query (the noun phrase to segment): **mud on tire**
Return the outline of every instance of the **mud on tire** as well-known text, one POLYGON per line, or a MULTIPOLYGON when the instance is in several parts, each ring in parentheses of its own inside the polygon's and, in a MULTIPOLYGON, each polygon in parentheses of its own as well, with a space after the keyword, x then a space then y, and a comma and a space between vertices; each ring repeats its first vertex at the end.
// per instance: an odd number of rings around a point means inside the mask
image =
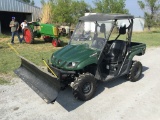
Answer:
POLYGON ((139 80, 140 77, 142 73, 142 66, 141 62, 137 61, 133 61, 132 65, 130 69, 130 71, 128 75, 128 79, 132 82, 137 82, 135 81, 139 80))
POLYGON ((86 74, 82 74, 75 80, 72 88, 74 97, 77 99, 84 101, 88 100, 92 98, 96 90, 96 80, 93 75, 89 73, 84 73, 86 74))

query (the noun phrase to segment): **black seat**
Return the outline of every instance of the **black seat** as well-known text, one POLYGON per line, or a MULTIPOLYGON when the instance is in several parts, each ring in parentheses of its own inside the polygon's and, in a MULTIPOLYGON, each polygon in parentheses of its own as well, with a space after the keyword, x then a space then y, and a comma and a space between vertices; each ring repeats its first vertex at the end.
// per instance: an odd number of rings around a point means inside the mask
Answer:
POLYGON ((124 41, 119 40, 115 40, 111 45, 109 49, 107 55, 106 53, 106 57, 105 57, 108 62, 111 63, 117 63, 122 62, 126 52, 126 42, 124 41))
POLYGON ((116 38, 112 43, 105 58, 106 58, 109 63, 114 63, 112 64, 122 62, 126 52, 126 42, 122 40, 117 40, 120 35, 122 35, 126 34, 126 26, 124 23, 121 27, 120 25, 119 32, 119 34, 116 38))

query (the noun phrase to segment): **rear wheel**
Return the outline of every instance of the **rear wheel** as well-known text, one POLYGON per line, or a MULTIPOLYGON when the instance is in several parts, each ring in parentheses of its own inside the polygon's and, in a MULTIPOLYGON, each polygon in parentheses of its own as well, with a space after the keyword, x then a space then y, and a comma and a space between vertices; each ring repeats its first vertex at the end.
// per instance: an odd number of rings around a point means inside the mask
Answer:
POLYGON ((81 75, 74 81, 73 88, 72 86, 73 90, 73 94, 75 98, 80 100, 84 101, 88 100, 92 98, 96 90, 96 80, 93 75, 89 73, 86 73, 81 75))
POLYGON ((142 66, 141 62, 137 61, 134 61, 132 64, 131 69, 130 67, 130 71, 128 75, 128 79, 132 82, 137 82, 135 81, 139 80, 140 77, 142 73, 142 66))
POLYGON ((25 27, 24 30, 24 39, 26 43, 31 44, 34 42, 34 35, 32 29, 29 27, 25 27))

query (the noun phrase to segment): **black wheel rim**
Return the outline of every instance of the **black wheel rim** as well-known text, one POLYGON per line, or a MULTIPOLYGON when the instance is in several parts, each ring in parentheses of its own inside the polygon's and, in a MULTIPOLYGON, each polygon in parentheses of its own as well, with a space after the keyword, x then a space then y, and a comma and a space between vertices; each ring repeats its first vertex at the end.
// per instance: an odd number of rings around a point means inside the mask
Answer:
POLYGON ((84 84, 82 88, 83 93, 86 94, 90 92, 91 90, 91 83, 88 82, 84 84))
POLYGON ((138 78, 141 72, 141 67, 137 66, 134 71, 134 74, 135 78, 138 78))

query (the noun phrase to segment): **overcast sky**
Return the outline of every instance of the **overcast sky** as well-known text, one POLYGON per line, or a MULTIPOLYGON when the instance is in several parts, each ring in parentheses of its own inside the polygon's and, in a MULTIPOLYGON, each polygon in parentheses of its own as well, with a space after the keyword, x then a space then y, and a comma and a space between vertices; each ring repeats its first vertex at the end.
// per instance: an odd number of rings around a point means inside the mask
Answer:
MULTIPOLYGON (((140 8, 137 2, 139 0, 126 0, 126 7, 129 11, 129 13, 130 13, 136 17, 142 16, 143 18, 143 14, 144 14, 142 10, 140 8)), ((35 2, 35 6, 41 7, 41 5, 40 0, 34 0, 35 2)), ((83 0, 92 5, 93 5, 93 4, 92 0, 83 0)), ((46 1, 48 0, 44 0, 46 1)))

